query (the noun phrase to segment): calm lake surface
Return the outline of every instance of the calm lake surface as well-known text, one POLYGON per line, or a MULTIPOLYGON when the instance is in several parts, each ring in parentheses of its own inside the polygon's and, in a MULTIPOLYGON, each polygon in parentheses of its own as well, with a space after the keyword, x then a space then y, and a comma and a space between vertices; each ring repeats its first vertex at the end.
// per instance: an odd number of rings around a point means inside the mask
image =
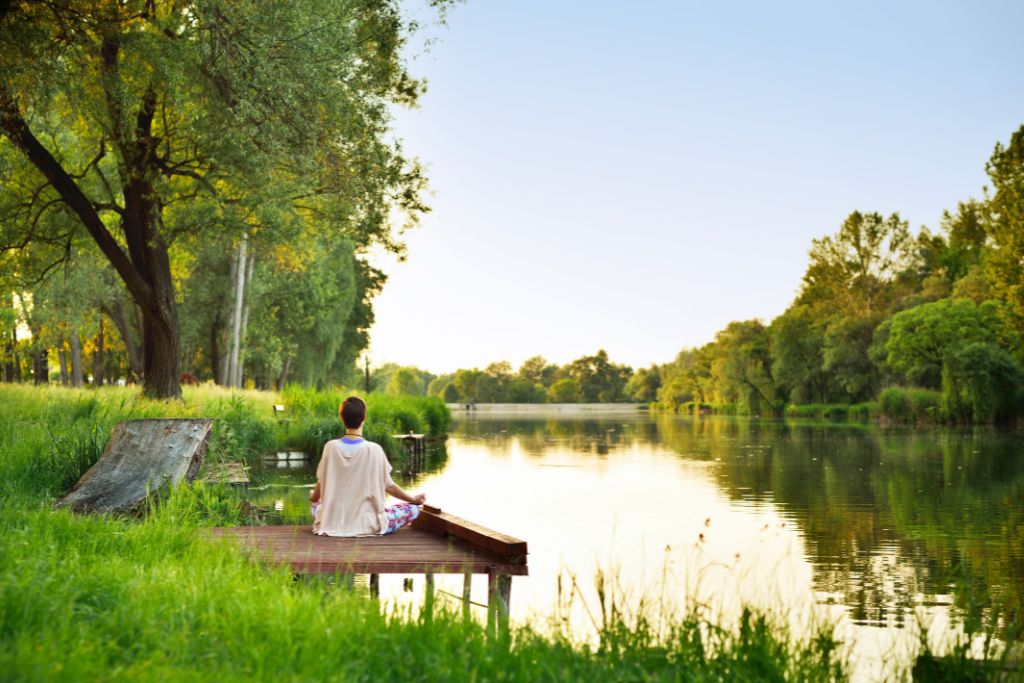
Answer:
MULTIPOLYGON (((496 413, 457 413, 446 447, 432 451, 423 470, 396 477, 405 487, 426 492, 432 505, 529 542, 530 576, 513 579, 512 619, 544 628, 558 612, 584 638, 601 617, 595 582, 602 575, 625 606, 647 599, 657 611, 698 607, 726 622, 743 605, 767 608, 785 617, 798 633, 816 622, 831 620, 850 648, 857 679, 885 679, 907 663, 922 630, 935 642, 950 636, 972 610, 998 605, 1019 621, 1024 613, 1024 437, 1019 431, 884 428, 851 424, 812 424, 739 418, 654 416, 645 413, 496 413)), ((307 493, 315 478, 311 467, 294 464, 270 470, 251 494, 258 505, 275 508, 284 523, 308 522, 307 493)), ((404 591, 401 576, 381 580, 381 596, 400 606, 422 597, 422 576, 411 593, 404 591)), ((460 594, 461 577, 438 577, 438 588, 460 594)), ((486 578, 480 577, 473 585, 473 600, 486 602, 486 578)))

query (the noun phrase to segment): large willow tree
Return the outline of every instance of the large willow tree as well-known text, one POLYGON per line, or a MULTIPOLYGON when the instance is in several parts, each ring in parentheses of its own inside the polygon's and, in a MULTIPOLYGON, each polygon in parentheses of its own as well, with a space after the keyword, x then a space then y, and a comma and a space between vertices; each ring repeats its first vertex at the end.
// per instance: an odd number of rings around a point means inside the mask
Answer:
POLYGON ((172 248, 193 249, 214 231, 286 241, 311 228, 365 247, 373 243, 401 252, 392 221, 396 214, 411 222, 422 212, 420 171, 389 138, 389 106, 415 103, 423 85, 408 75, 399 52, 415 25, 404 19, 397 2, 368 0, 93 0, 66 0, 57 2, 0 2, 0 132, 0 158, 18 158, 25 169, 16 183, 0 180, 0 193, 7 193, 0 221, 0 246, 6 249, 71 240, 73 236, 53 233, 48 226, 66 226, 68 221, 45 219, 53 211, 69 215, 75 228, 86 233, 117 272, 142 314, 144 391, 160 398, 180 395, 180 342, 172 248))

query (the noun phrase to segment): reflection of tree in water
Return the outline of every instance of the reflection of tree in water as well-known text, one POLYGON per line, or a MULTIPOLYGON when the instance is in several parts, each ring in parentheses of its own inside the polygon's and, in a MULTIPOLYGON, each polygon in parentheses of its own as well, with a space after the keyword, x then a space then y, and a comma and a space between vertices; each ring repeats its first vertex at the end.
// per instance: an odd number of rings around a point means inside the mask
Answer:
POLYGON ((950 594, 961 611, 974 604, 995 605, 1009 611, 1004 617, 1019 624, 1024 614, 1024 453, 1024 439, 1020 434, 980 429, 973 431, 884 429, 861 425, 814 425, 742 418, 685 418, 663 415, 644 419, 615 416, 593 419, 491 418, 458 422, 453 434, 498 449, 509 449, 514 438, 526 454, 540 457, 570 450, 599 456, 638 444, 664 447, 688 459, 716 463, 711 471, 721 489, 733 499, 772 504, 800 525, 814 570, 815 589, 826 599, 848 605, 853 619, 863 623, 902 625, 917 602, 947 601, 950 594))
POLYGON ((598 419, 547 419, 531 417, 497 418, 461 421, 453 427, 453 434, 459 438, 483 442, 490 448, 507 449, 515 438, 520 447, 527 455, 540 457, 568 449, 578 453, 589 453, 601 456, 636 443, 657 444, 657 426, 648 420, 639 420, 630 415, 622 416, 617 415, 598 419))
POLYGON ((1010 620, 1020 623, 1024 605, 1024 468, 1020 435, 978 430, 974 432, 932 431, 914 432, 757 422, 711 420, 662 426, 666 445, 687 456, 722 460, 715 477, 732 498, 770 501, 796 518, 802 529, 815 570, 816 589, 851 607, 852 617, 861 622, 900 625, 918 596, 954 595, 957 606, 998 604, 1010 620), (690 440, 677 432, 688 428, 690 440))
POLYGON ((419 457, 408 455, 399 463, 394 463, 394 480, 402 486, 414 485, 420 481, 427 475, 441 471, 447 463, 448 457, 447 447, 444 441, 434 441, 429 444, 424 454, 419 457))

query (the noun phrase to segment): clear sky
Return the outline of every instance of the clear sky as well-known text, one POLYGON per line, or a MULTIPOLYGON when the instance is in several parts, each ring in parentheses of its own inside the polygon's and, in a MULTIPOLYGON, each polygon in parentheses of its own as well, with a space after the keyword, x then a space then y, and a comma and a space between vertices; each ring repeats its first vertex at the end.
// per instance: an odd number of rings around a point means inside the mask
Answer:
POLYGON ((430 82, 419 109, 396 115, 396 133, 429 170, 433 210, 408 237, 407 262, 377 259, 391 279, 376 301, 370 360, 416 365, 437 373, 540 354, 559 364, 604 347, 615 361, 638 367, 671 360, 682 347, 704 344, 731 320, 771 319, 785 309, 797 292, 812 238, 835 232, 851 210, 899 212, 913 227, 937 228, 943 210, 981 192, 992 147, 1024 123, 1024 2, 617 2, 530 0, 471 0, 454 8, 430 51, 411 60, 412 72, 430 82))

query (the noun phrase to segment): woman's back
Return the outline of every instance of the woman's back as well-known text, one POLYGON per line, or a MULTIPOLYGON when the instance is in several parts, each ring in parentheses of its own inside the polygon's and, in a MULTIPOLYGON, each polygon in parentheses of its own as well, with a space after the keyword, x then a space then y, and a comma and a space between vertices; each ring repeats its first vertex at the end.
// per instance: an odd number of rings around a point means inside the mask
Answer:
POLYGON ((313 533, 331 536, 369 536, 383 533, 388 524, 385 509, 387 498, 386 488, 394 485, 390 475, 392 468, 382 448, 377 444, 361 438, 355 439, 347 437, 326 442, 316 474, 321 488, 320 506, 313 525, 313 533))

